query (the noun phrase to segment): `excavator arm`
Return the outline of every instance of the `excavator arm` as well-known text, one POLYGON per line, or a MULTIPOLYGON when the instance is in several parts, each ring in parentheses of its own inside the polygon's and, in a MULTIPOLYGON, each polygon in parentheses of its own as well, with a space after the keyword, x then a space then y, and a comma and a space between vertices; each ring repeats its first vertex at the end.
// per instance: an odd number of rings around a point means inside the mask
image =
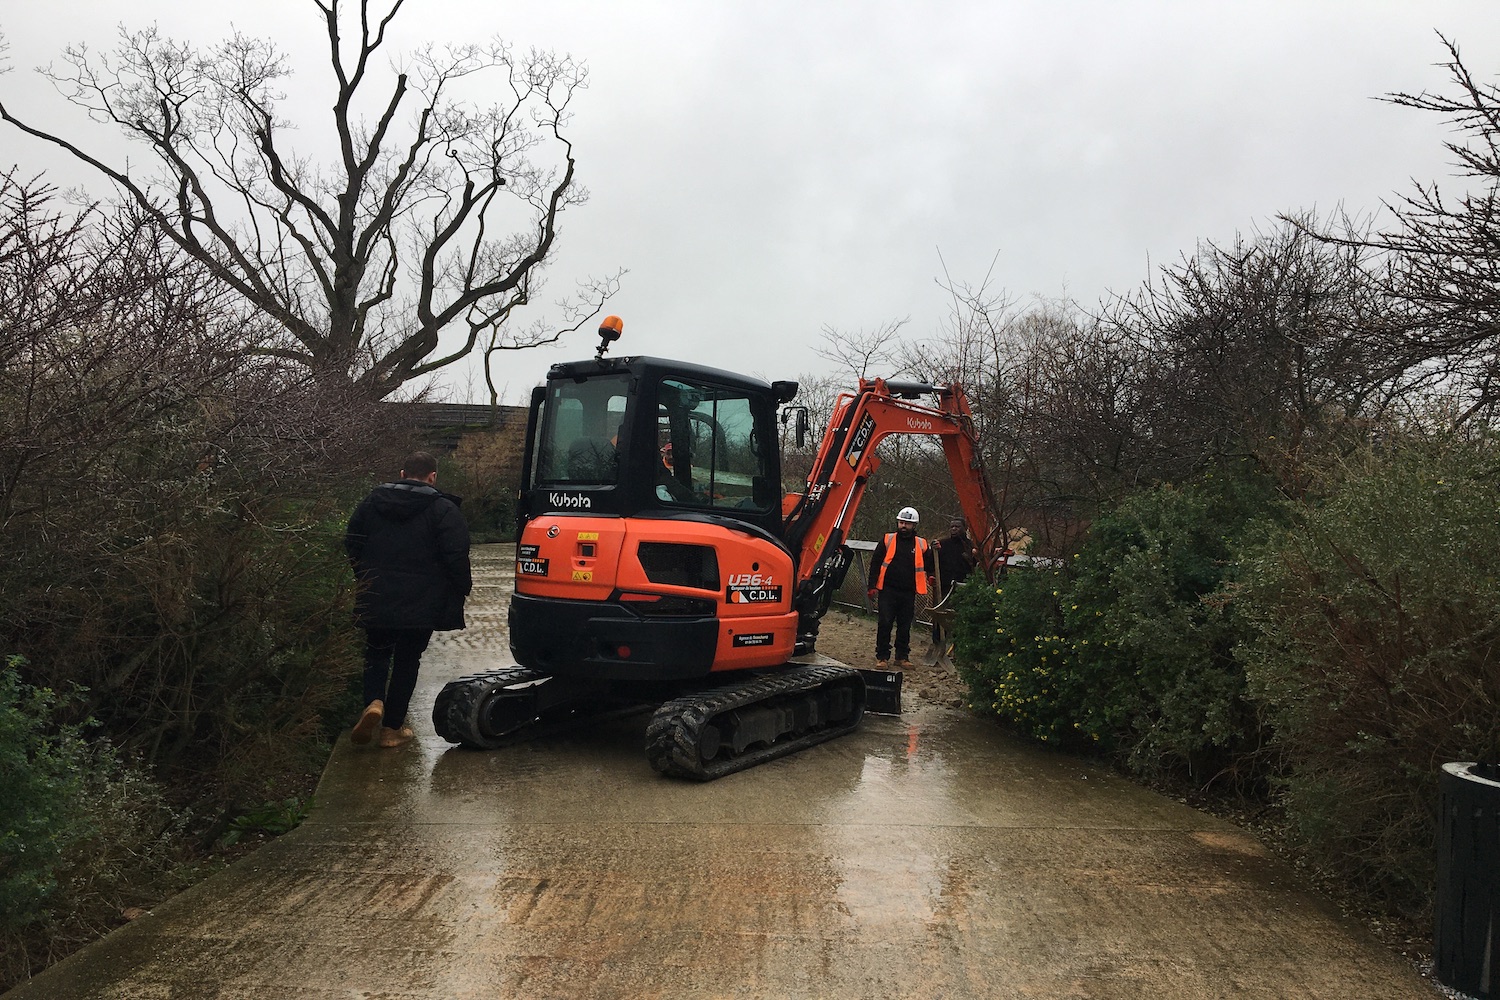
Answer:
POLYGON ((875 453, 879 443, 892 433, 939 436, 970 534, 978 541, 985 573, 990 578, 1006 540, 995 498, 982 465, 969 402, 958 384, 942 386, 878 379, 860 380, 858 392, 840 394, 803 493, 787 505, 784 537, 797 557, 799 646, 811 647, 820 620, 849 567, 851 552, 844 544, 867 485, 880 463, 875 453), (919 399, 935 395, 937 406, 924 405, 919 399))

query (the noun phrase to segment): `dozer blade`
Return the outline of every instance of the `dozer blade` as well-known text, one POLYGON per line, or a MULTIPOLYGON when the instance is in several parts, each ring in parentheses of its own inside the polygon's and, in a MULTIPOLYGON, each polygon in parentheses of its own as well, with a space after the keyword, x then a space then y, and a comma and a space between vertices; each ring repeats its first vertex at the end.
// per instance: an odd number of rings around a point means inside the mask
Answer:
POLYGON ((647 728, 646 753, 653 768, 664 775, 706 781, 758 765, 856 730, 863 715, 866 700, 864 680, 858 671, 842 666, 796 666, 746 682, 706 691, 668 701, 654 714, 647 728))

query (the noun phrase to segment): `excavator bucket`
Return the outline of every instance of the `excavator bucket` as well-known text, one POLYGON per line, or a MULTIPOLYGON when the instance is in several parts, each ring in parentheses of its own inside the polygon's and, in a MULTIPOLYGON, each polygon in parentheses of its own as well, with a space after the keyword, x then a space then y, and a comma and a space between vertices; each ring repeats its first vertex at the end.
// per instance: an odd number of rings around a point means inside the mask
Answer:
POLYGON ((870 714, 893 715, 901 715, 901 691, 903 676, 901 671, 859 669, 865 683, 866 698, 865 711, 870 714))

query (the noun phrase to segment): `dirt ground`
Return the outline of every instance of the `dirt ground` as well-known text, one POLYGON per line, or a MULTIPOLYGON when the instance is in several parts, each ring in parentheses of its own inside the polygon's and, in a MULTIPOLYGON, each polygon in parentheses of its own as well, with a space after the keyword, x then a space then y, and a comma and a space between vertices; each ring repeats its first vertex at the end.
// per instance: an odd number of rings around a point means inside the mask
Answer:
MULTIPOLYGON (((930 627, 915 622, 912 630, 911 653, 912 667, 903 669, 902 700, 909 704, 913 699, 955 708, 967 706, 967 689, 958 676, 950 659, 938 659, 933 648, 930 627)), ((829 611, 822 620, 817 645, 817 652, 856 668, 873 669, 877 666, 874 653, 876 626, 875 619, 835 608, 829 611)))

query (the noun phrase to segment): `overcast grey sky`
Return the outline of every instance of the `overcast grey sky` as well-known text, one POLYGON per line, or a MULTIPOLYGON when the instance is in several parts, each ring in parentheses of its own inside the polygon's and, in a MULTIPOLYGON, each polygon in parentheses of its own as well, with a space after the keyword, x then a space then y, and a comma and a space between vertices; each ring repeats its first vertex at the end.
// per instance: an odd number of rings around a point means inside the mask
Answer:
MULTIPOLYGON (((995 261, 992 284, 1019 299, 1068 296, 1090 307, 1110 292, 1127 292, 1201 240, 1227 242, 1285 211, 1346 209, 1367 216, 1417 178, 1458 186, 1441 145, 1448 130, 1438 118, 1376 100, 1389 91, 1446 88, 1438 30, 1457 41, 1471 72, 1487 83, 1500 78, 1500 1, 1392 0, 885 2, 650 0, 409 0, 398 26, 404 42, 474 40, 498 34, 517 44, 566 51, 589 64, 592 84, 576 103, 573 137, 589 204, 568 212, 547 292, 562 294, 579 275, 630 269, 610 309, 626 321, 622 353, 656 354, 783 379, 830 367, 813 353, 824 325, 852 332, 908 317, 907 335, 918 340, 945 319, 949 301, 935 284, 945 260, 953 278, 977 283, 995 261)), ((309 0, 265 0, 243 5, 165 0, 0 0, 0 22, 14 70, 0 81, 8 105, 69 135, 88 135, 85 122, 30 71, 73 41, 108 49, 119 22, 208 43, 236 28, 283 42, 311 82, 326 66, 309 0)), ((565 346, 508 355, 509 400, 519 403, 552 362, 592 354, 595 339, 586 332, 565 346)), ((0 133, 0 166, 53 167, 56 158, 15 132, 0 133)), ((70 184, 88 177, 52 168, 70 184)))

